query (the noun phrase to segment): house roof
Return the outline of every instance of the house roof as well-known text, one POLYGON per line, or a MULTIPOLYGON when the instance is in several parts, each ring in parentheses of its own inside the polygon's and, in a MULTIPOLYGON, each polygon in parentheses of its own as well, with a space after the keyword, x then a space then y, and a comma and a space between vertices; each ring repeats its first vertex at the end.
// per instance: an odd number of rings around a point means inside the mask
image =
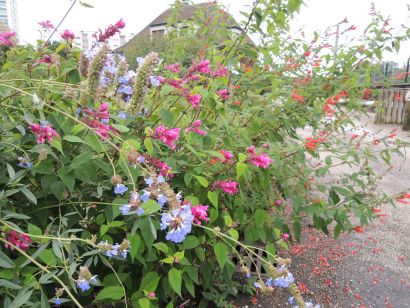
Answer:
MULTIPOLYGON (((204 10, 206 18, 214 16, 217 9, 222 14, 221 18, 227 28, 235 28, 240 30, 242 28, 229 13, 223 10, 218 6, 213 3, 201 3, 197 4, 189 5, 184 4, 179 8, 177 20, 179 22, 185 20, 191 20, 199 10, 204 10)), ((115 51, 120 52, 137 45, 138 40, 142 39, 150 35, 150 28, 154 26, 166 25, 169 18, 174 12, 174 8, 168 8, 150 23, 130 40, 125 44, 115 51)), ((254 44, 251 39, 247 35, 247 42, 250 44, 254 44)))

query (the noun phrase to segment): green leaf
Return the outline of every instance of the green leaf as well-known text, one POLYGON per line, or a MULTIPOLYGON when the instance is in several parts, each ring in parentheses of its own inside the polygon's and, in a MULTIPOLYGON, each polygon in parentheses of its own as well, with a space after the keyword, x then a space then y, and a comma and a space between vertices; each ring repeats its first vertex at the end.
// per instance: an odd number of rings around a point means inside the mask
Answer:
POLYGON ((25 187, 21 187, 20 190, 26 197, 28 200, 34 204, 37 204, 37 199, 34 194, 25 187))
POLYGON ((12 260, 5 254, 0 250, 0 267, 3 268, 14 268, 16 266, 12 260))
POLYGON ((10 289, 18 290, 22 288, 22 287, 9 281, 4 279, 0 279, 0 287, 2 287, 10 289))
POLYGON ((144 215, 149 215, 153 213, 158 212, 161 208, 159 204, 156 201, 152 200, 147 200, 149 201, 145 202, 141 205, 142 209, 144 209, 144 215))
POLYGON ((209 183, 207 179, 201 176, 194 175, 194 176, 199 183, 204 187, 206 187, 204 188, 208 187, 209 183))
POLYGON ((207 196, 212 205, 217 209, 218 209, 218 193, 213 191, 208 191, 208 192, 207 196))
POLYGON ((158 251, 161 251, 165 253, 166 254, 167 254, 169 250, 167 245, 166 244, 162 242, 158 242, 153 245, 158 251))
POLYGON ((153 146, 152 142, 150 138, 145 138, 144 141, 144 145, 148 152, 148 153, 153 154, 153 146))
POLYGON ((222 270, 225 265, 225 264, 228 259, 228 250, 227 246, 223 243, 222 242, 218 242, 214 247, 214 251, 216 256, 217 261, 221 269, 222 270))
POLYGON ((239 153, 238 156, 239 163, 240 161, 241 163, 245 161, 246 161, 247 156, 245 154, 241 153, 239 153))
POLYGON ((143 278, 141 284, 139 288, 139 291, 145 290, 149 292, 153 292, 156 291, 157 287, 161 277, 159 276, 157 272, 149 272, 145 274, 144 273, 143 278))
POLYGON ((244 163, 238 162, 240 163, 237 163, 236 167, 237 179, 239 179, 245 172, 247 168, 247 165, 244 163))
POLYGON ((123 288, 120 286, 108 286, 101 290, 97 295, 95 299, 95 301, 107 300, 108 299, 114 300, 118 300, 124 297, 124 295, 123 288))
POLYGON ((255 222, 256 226, 263 226, 264 222, 265 224, 266 217, 267 215, 265 211, 261 209, 257 209, 255 212, 255 222))
POLYGON ((28 233, 34 235, 42 235, 42 229, 37 226, 30 223, 28 225, 28 233))
POLYGON ((141 245, 141 238, 139 234, 128 235, 128 240, 130 240, 130 252, 131 260, 133 261, 136 255, 137 255, 138 249, 141 245))
POLYGON ((138 302, 139 308, 149 308, 150 306, 150 300, 147 298, 146 297, 138 299, 138 302))
POLYGON ((72 135, 68 135, 63 137, 63 140, 73 143, 82 143, 84 142, 80 137, 72 135))
POLYGON ((327 165, 332 165, 332 158, 329 156, 328 155, 325 159, 326 166, 327 165))
POLYGON ((184 176, 184 181, 186 186, 189 187, 189 183, 190 184, 193 177, 193 174, 191 173, 186 173, 184 176))
POLYGON ((181 292, 182 276, 180 271, 175 268, 171 268, 171 269, 168 274, 168 280, 171 287, 179 296, 181 296, 181 292))
POLYGON ((11 303, 9 307, 18 308, 24 305, 30 298, 33 291, 33 289, 31 290, 24 290, 18 293, 15 298, 11 303))
POLYGON ((7 169, 9 176, 10 180, 14 180, 15 179, 15 175, 16 175, 14 170, 12 166, 11 165, 7 163, 7 169))
POLYGON ((57 149, 60 153, 64 155, 64 154, 61 143, 59 140, 56 139, 55 138, 51 144, 51 146, 57 149))
POLYGON ((186 237, 184 241, 183 242, 184 249, 191 249, 196 247, 200 245, 200 243, 197 237, 191 235, 187 237, 186 237))
POLYGON ((79 1, 80 5, 81 5, 87 8, 95 8, 93 6, 87 3, 82 0, 79 1))

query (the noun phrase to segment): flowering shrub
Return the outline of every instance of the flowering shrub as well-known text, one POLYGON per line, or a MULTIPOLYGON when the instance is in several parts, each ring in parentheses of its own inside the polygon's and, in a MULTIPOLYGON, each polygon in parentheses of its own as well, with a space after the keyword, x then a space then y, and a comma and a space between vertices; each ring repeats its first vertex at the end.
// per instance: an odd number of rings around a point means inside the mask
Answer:
MULTIPOLYGON (((280 258, 275 252, 300 236, 302 217, 312 219, 315 227, 328 233, 332 222, 336 223, 333 231, 335 236, 354 228, 350 215, 357 215, 363 224, 373 217, 372 208, 386 200, 374 191, 377 176, 370 169, 368 159, 380 156, 389 163, 389 149, 379 151, 370 136, 364 133, 346 139, 344 124, 352 122, 349 112, 361 111, 358 102, 367 83, 351 82, 371 70, 370 60, 381 51, 371 37, 362 49, 343 47, 334 61, 323 55, 324 65, 317 65, 321 48, 319 37, 308 47, 297 41, 286 44, 283 32, 286 27, 284 7, 291 13, 299 8, 301 1, 278 2, 260 1, 250 15, 245 31, 260 32, 265 43, 260 47, 241 44, 240 37, 222 50, 215 50, 202 58, 195 58, 187 68, 178 63, 162 63, 160 54, 152 53, 139 59, 137 71, 130 70, 124 57, 110 53, 103 41, 126 26, 122 20, 99 34, 100 44, 85 54, 71 48, 71 31, 63 31, 64 40, 54 51, 45 43, 36 49, 17 46, 9 51, 1 73, 1 164, 0 223, 1 227, 0 275, 4 305, 75 305, 80 307, 95 303, 111 303, 137 307, 163 306, 172 307, 190 298, 194 306, 206 307, 210 301, 224 307, 226 296, 239 292, 272 292, 274 288, 289 288, 291 303, 300 307, 313 306, 302 298, 289 269, 290 260, 280 258), (327 184, 320 179, 343 163, 355 166, 350 174, 342 175, 337 183, 327 184), (251 275, 250 264, 259 257, 267 278, 257 269, 256 275, 251 275), (236 269, 248 280, 244 285, 231 279, 236 269), (313 128, 311 137, 302 137, 296 130, 308 126, 313 128), (341 97, 349 97, 345 108, 339 105, 341 97), (237 55, 249 54, 246 62, 237 55), (257 250, 263 250, 266 257, 260 257, 257 250)), ((372 32, 382 36, 383 31, 378 28, 383 19, 376 14, 372 32)), ((376 139, 396 150, 405 145, 399 142, 390 145, 387 137, 376 139)), ((41 24, 45 31, 52 29, 48 21, 41 24)), ((391 37, 390 40, 401 40, 405 37, 391 37)))

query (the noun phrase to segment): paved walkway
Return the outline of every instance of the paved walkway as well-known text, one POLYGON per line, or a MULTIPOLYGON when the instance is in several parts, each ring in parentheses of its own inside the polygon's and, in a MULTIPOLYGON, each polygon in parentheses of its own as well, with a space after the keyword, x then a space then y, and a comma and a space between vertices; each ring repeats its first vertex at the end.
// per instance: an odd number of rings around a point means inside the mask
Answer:
MULTIPOLYGON (((315 230, 308 228, 304 229, 301 243, 293 247, 291 251, 293 262, 291 269, 304 293, 304 298, 321 303, 323 307, 364 307, 369 308, 390 307, 399 308, 410 307, 410 204, 396 203, 395 207, 389 204, 383 205, 377 214, 378 218, 358 232, 343 235, 337 240, 327 237, 315 230)), ((404 158, 394 153, 392 157, 393 169, 381 181, 379 189, 389 194, 393 194, 408 190, 410 186, 410 158, 404 158)), ((372 118, 360 120, 367 127, 362 127, 371 134, 382 135, 388 133, 398 127, 397 137, 410 142, 410 134, 401 131, 399 126, 389 125, 373 125, 372 118)), ((265 298, 258 296, 258 307, 289 307, 286 303, 286 295, 279 291, 274 296, 265 298)), ((377 163, 373 166, 376 172, 381 173, 385 171, 386 167, 385 163, 377 163)), ((243 299, 240 306, 245 307, 243 299)), ((252 306, 248 301, 247 305, 252 306)))

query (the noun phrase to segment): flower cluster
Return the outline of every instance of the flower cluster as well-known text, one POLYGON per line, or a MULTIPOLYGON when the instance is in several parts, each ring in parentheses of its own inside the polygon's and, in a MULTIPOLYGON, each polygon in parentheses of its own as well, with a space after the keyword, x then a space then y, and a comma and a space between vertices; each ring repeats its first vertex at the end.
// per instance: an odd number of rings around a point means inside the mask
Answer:
POLYGON ((110 25, 108 28, 107 27, 103 33, 100 29, 99 31, 98 40, 98 42, 104 42, 106 41, 117 33, 119 33, 121 29, 123 29, 126 25, 122 18, 114 25, 110 25))
POLYGON ((212 188, 214 189, 218 189, 218 188, 231 195, 234 195, 238 193, 238 189, 237 187, 238 183, 235 181, 217 181, 213 183, 212 188))
POLYGON ((93 276, 92 275, 87 267, 83 266, 81 267, 80 268, 80 273, 77 280, 76 281, 77 287, 81 289, 82 292, 88 291, 91 288, 90 283, 97 283, 96 276, 97 278, 97 275, 93 276))
MULTIPOLYGON (((25 251, 29 250, 29 246, 32 242, 31 238, 27 235, 23 234, 19 234, 15 231, 13 230, 9 230, 6 235, 6 240, 10 243, 22 250, 25 251)), ((12 245, 6 244, 4 246, 12 251, 14 251, 14 247, 12 245)))
POLYGON ((98 245, 97 243, 97 248, 103 253, 107 256, 110 257, 120 256, 125 259, 126 258, 130 248, 130 241, 126 239, 123 239, 122 243, 120 244, 117 243, 113 245, 108 243, 107 241, 103 242, 102 240, 98 245))
POLYGON ((37 143, 40 144, 44 144, 46 140, 51 144, 53 141, 53 137, 57 137, 58 138, 59 136, 53 128, 45 122, 40 122, 40 124, 34 123, 29 124, 29 127, 32 132, 37 135, 37 143))
POLYGON ((114 186, 114 193, 118 195, 121 195, 125 193, 128 189, 123 183, 122 185, 122 177, 118 175, 116 175, 111 178, 111 181, 114 186))
POLYGON ((332 97, 327 98, 325 105, 324 110, 327 116, 331 116, 333 115, 335 111, 335 110, 331 107, 336 105, 339 103, 340 99, 348 96, 347 92, 343 91, 340 92, 340 93, 332 97))
POLYGON ((143 195, 139 196, 137 192, 132 192, 129 201, 129 203, 127 204, 122 205, 119 209, 122 214, 123 215, 127 215, 135 213, 139 216, 141 216, 144 214, 144 210, 141 206, 141 201, 146 200, 149 198, 149 193, 145 192, 144 193, 143 195))
POLYGON ((327 141, 327 139, 323 138, 314 138, 308 137, 310 138, 306 138, 305 145, 306 149, 314 151, 312 150, 315 150, 317 148, 318 144, 322 143, 327 141))
POLYGON ((109 106, 108 103, 103 103, 95 110, 90 108, 86 108, 82 110, 79 110, 79 115, 83 115, 83 122, 90 127, 93 128, 96 133, 104 139, 110 139, 110 133, 115 134, 119 132, 111 125, 107 125, 110 119, 110 114, 108 110, 109 106))
POLYGON ((176 243, 181 243, 185 239, 186 235, 190 233, 192 228, 192 223, 194 220, 194 216, 189 205, 182 205, 180 208, 171 210, 170 212, 166 212, 162 214, 161 221, 161 230, 164 230, 168 228, 168 232, 165 239, 172 241, 176 243))
POLYGON ((154 138, 158 139, 168 146, 169 146, 170 149, 174 150, 176 146, 173 142, 178 141, 181 128, 175 128, 169 129, 163 125, 159 125, 155 130, 155 133, 154 138))
POLYGON ((65 29, 61 35, 61 38, 67 41, 67 42, 71 42, 75 38, 75 34, 71 31, 67 29, 66 30, 65 29))
POLYGON ((191 206, 191 211, 194 217, 194 223, 201 225, 201 220, 204 221, 209 221, 208 214, 208 206, 200 205, 196 205, 198 206, 191 206))
POLYGON ((267 169, 272 162, 272 159, 266 154, 262 153, 258 155, 256 154, 255 147, 253 146, 251 146, 247 148, 247 151, 250 155, 250 159, 249 157, 248 161, 255 166, 260 168, 267 169))
POLYGON ((218 157, 214 158, 218 161, 222 162, 224 164, 232 164, 234 163, 233 159, 233 155, 232 152, 225 150, 221 149, 223 150, 218 151, 224 156, 224 159, 222 159, 218 157))
POLYGON ((31 168, 33 164, 31 162, 28 156, 23 156, 25 157, 18 157, 18 162, 19 160, 18 166, 22 168, 31 168))
POLYGON ((216 92, 217 96, 218 95, 220 99, 224 101, 230 98, 230 93, 228 89, 222 89, 217 91, 216 92))
POLYGON ((207 134, 207 132, 199 128, 202 124, 201 120, 195 120, 192 124, 192 126, 185 129, 187 130, 184 130, 188 133, 192 131, 193 132, 199 135, 203 136, 207 134))
POLYGON ((12 39, 15 35, 17 33, 13 32, 2 32, 4 33, 0 33, 0 46, 10 46, 14 45, 12 39))

